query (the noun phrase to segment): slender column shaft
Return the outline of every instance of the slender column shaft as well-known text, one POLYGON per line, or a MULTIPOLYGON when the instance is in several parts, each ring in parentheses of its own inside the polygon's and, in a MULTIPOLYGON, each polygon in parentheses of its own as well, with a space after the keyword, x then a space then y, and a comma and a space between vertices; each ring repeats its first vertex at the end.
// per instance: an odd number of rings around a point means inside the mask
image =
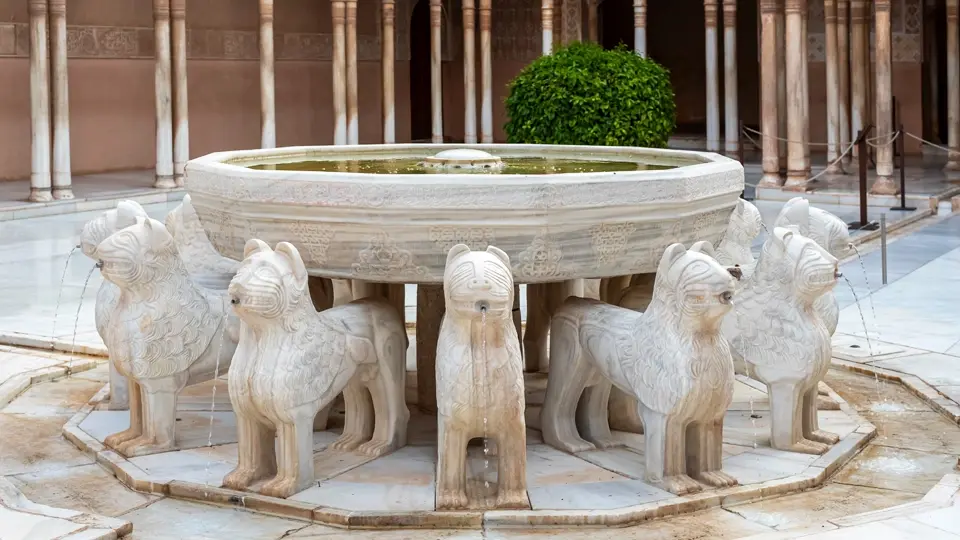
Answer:
POLYGON ((442 0, 430 0, 431 55, 431 100, 432 122, 432 143, 443 143, 442 87, 442 0))
POLYGON ((634 49, 636 53, 642 56, 647 56, 646 37, 646 0, 633 0, 634 18, 634 49))
POLYGON ((346 53, 346 35, 345 28, 346 8, 344 0, 331 0, 333 35, 332 80, 334 123, 334 144, 341 145, 348 143, 347 124, 346 53))
POLYGON ((717 33, 717 0, 704 0, 706 46, 705 44, 706 64, 706 90, 707 112, 706 126, 707 146, 707 151, 720 151, 719 81, 718 68, 717 33))
POLYGON ((260 86, 261 108, 261 148, 276 148, 275 73, 274 43, 273 24, 273 0, 259 0, 260 25, 260 86))
POLYGON ((809 1, 805 0, 806 7, 804 9, 802 15, 802 29, 800 33, 801 39, 799 40, 801 48, 801 65, 802 71, 801 78, 803 98, 801 102, 803 109, 803 136, 804 168, 808 177, 811 170, 809 123, 809 72, 808 68, 809 64, 808 29, 809 1))
POLYGON ((52 200, 50 162, 51 156, 50 120, 49 66, 47 24, 47 0, 32 0, 28 3, 30 19, 30 81, 31 103, 31 176, 29 201, 34 202, 44 202, 52 200))
MULTIPOLYGON (((848 147, 851 141, 850 124, 850 104, 849 85, 850 81, 849 28, 849 0, 837 0, 837 29, 839 110, 839 146, 841 152, 848 147)), ((849 151, 843 161, 848 162, 851 156, 849 151)))
POLYGON ((599 43, 599 32, 598 9, 599 2, 596 0, 587 0, 587 9, 588 41, 595 43, 599 43))
POLYGON ((725 152, 731 156, 738 152, 739 130, 738 101, 738 80, 737 65, 736 0, 723 0, 724 70, 725 152))
POLYGON ((779 166, 778 115, 778 100, 777 83, 780 76, 777 64, 777 54, 778 38, 776 30, 776 20, 777 4, 776 0, 761 0, 760 6, 761 26, 761 129, 763 133, 762 146, 762 167, 763 173, 761 184, 767 186, 776 186, 780 185, 779 166))
POLYGON ((807 0, 787 0, 785 11, 786 33, 791 38, 786 40, 787 123, 788 173, 785 188, 802 189, 806 182, 806 169, 804 151, 805 108, 803 103, 805 100, 803 78, 804 48, 801 41, 798 37, 803 35, 803 17, 807 9, 807 0))
POLYGON ((189 159, 188 83, 187 72, 187 43, 185 13, 186 0, 171 0, 173 104, 173 145, 174 179, 177 186, 183 186, 185 165, 189 159))
MULTIPOLYGON (((824 5, 825 22, 826 74, 827 122, 827 156, 828 164, 834 162, 839 155, 840 123, 839 74, 837 32, 837 9, 836 0, 825 0, 824 5)), ((829 166, 831 172, 836 173, 841 171, 839 164, 829 166)))
MULTIPOLYGON (((867 52, 865 48, 867 43, 868 3, 864 0, 851 0, 850 7, 851 37, 851 51, 850 55, 851 73, 851 140, 868 124, 867 104, 867 52)), ((853 152, 854 158, 859 159, 859 148, 855 146, 853 152)))
POLYGON ((463 32, 464 98, 465 102, 464 113, 464 141, 469 144, 477 143, 477 109, 476 98, 475 31, 476 17, 474 0, 463 0, 462 4, 463 26, 463 32))
POLYGON ((481 65, 481 142, 489 144, 493 142, 492 82, 492 42, 491 31, 492 17, 491 0, 479 0, 480 47, 481 65))
POLYGON ((552 51, 553 39, 554 0, 541 0, 541 18, 542 40, 542 55, 549 55, 552 51))
POLYGON ((785 36, 786 32, 785 19, 785 0, 776 0, 777 4, 776 21, 777 46, 776 55, 777 70, 779 74, 777 80, 777 99, 779 148, 778 149, 779 163, 781 171, 787 171, 787 146, 786 142, 787 126, 787 116, 786 79, 785 75, 786 67, 786 43, 785 36))
POLYGON ((394 32, 395 16, 395 0, 383 0, 382 7, 382 39, 381 46, 382 94, 383 136, 384 143, 392 144, 396 142, 395 129, 395 40, 394 32))
POLYGON ((357 0, 346 0, 346 46, 345 50, 346 58, 347 113, 347 134, 348 144, 359 144, 358 105, 358 59, 357 36, 357 0))
POLYGON ((948 144, 951 151, 948 158, 946 170, 960 170, 960 36, 958 36, 958 19, 960 19, 960 2, 956 0, 947 0, 947 82, 948 94, 947 98, 948 124, 948 144))
POLYGON ((871 193, 892 195, 899 192, 898 186, 893 180, 893 142, 891 134, 896 129, 893 125, 892 112, 892 50, 891 5, 890 0, 875 0, 875 47, 876 83, 875 106, 878 143, 876 162, 877 179, 871 188, 871 193))
POLYGON ((173 146, 173 121, 171 75, 171 44, 170 5, 169 0, 154 0, 153 7, 155 34, 155 103, 156 125, 156 176, 154 188, 171 188, 176 187, 174 179, 173 146))
POLYGON ((69 122, 68 70, 67 61, 67 44, 65 0, 50 0, 49 5, 51 37, 50 42, 51 50, 53 137, 52 194, 54 199, 63 200, 72 199, 69 122))

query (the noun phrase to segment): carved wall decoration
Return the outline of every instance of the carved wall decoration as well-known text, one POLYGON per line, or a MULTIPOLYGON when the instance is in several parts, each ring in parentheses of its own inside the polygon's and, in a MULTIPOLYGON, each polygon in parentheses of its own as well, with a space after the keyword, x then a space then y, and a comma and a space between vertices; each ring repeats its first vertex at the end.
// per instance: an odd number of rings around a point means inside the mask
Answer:
POLYGON ((430 229, 429 234, 429 240, 434 243, 439 251, 447 254, 451 248, 458 244, 463 244, 467 245, 472 249, 481 250, 495 243, 496 239, 494 230, 490 228, 474 228, 462 229, 450 227, 435 227, 430 229))
POLYGON ((406 276, 415 281, 417 277, 427 276, 428 272, 426 267, 416 265, 413 260, 413 255, 407 250, 400 248, 395 241, 386 233, 381 232, 376 234, 367 247, 359 252, 357 262, 352 265, 355 273, 387 277, 397 277, 406 276))
POLYGON ((536 278, 547 278, 560 275, 560 264, 562 257, 562 253, 558 244, 549 240, 547 231, 543 230, 534 238, 532 243, 518 255, 518 260, 514 265, 514 272, 536 278))
POLYGON ((329 228, 319 224, 311 224, 300 222, 289 223, 288 228, 296 240, 295 245, 299 245, 308 253, 310 261, 314 264, 321 265, 325 264, 327 251, 335 233, 329 228))
POLYGON ((636 226, 631 223, 604 223, 590 228, 591 242, 591 246, 598 258, 599 264, 611 264, 615 263, 623 251, 627 243, 629 236, 636 230, 636 226))
POLYGON ((494 60, 517 61, 531 61, 535 59, 541 54, 542 38, 540 31, 540 3, 526 0, 499 0, 495 5, 493 12, 492 31, 492 53, 494 60))

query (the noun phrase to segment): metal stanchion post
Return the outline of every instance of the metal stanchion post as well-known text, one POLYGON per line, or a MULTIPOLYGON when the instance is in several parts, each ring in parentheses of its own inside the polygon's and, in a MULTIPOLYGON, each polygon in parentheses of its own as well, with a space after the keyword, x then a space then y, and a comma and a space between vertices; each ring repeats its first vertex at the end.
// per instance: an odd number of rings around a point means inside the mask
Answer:
POLYGON ((886 218, 884 212, 880 217, 881 262, 882 280, 882 285, 887 285, 888 278, 887 277, 887 241, 886 218))
MULTIPOLYGON (((848 224, 849 229, 864 230, 876 230, 879 225, 875 222, 869 222, 867 212, 867 163, 865 159, 858 159, 859 171, 860 220, 848 224)), ((866 128, 858 132, 856 142, 858 149, 859 156, 865 156, 868 149, 866 137, 874 127, 870 124, 866 128)))
POLYGON ((894 146, 899 148, 900 188, 900 206, 890 208, 891 211, 916 211, 915 207, 906 207, 905 182, 905 158, 905 134, 902 122, 902 117, 900 112, 899 103, 896 103, 895 111, 898 122, 894 124, 898 130, 898 136, 894 146))

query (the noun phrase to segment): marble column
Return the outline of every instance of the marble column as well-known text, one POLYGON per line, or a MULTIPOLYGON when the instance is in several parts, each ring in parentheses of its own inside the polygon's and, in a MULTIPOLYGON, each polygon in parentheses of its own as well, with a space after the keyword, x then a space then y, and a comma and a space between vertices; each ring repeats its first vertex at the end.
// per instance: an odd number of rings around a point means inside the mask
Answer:
POLYGON ((395 128, 395 38, 394 30, 395 18, 395 0, 382 0, 382 21, 381 58, 382 82, 382 106, 383 128, 383 142, 389 144, 396 143, 395 128))
POLYGON ((837 25, 837 0, 824 0, 826 65, 827 144, 827 155, 828 169, 830 173, 839 173, 843 171, 838 163, 834 163, 842 152, 839 148, 840 133, 839 59, 837 25))
POLYGON ((436 352, 440 326, 445 310, 445 303, 442 285, 434 284, 418 284, 417 289, 417 314, 416 321, 417 403, 421 411, 428 414, 436 413, 436 352))
POLYGON ((69 117, 68 71, 67 61, 66 0, 49 0, 50 46, 52 81, 53 151, 52 176, 52 195, 54 199, 61 200, 74 199, 71 184, 71 175, 69 117))
MULTIPOLYGON (((850 80, 849 29, 849 0, 837 0, 837 30, 839 109, 839 146, 841 152, 851 144, 850 122, 850 105, 849 84, 850 80)), ((843 163, 850 162, 851 153, 849 151, 844 158, 843 163)))
POLYGON ((958 18, 960 18, 960 0, 947 0, 946 10, 947 14, 947 82, 948 94, 947 98, 948 130, 948 144, 951 151, 948 155, 948 162, 945 170, 953 171, 960 170, 960 37, 958 37, 958 18))
POLYGON ((477 122, 475 46, 476 42, 475 31, 476 17, 474 0, 462 0, 463 32, 464 100, 464 141, 468 144, 477 143, 477 122))
POLYGON ((704 0, 705 20, 705 30, 706 42, 705 46, 706 60, 706 91, 707 111, 706 126, 707 150, 713 152, 720 151, 720 126, 719 93, 718 57, 717 42, 717 0, 704 0))
POLYGON ((492 0, 479 0, 480 51, 481 67, 481 142, 487 144, 493 143, 492 82, 492 37, 491 33, 492 17, 492 0))
POLYGON ((803 21, 807 8, 807 0, 787 0, 785 8, 786 32, 791 38, 786 40, 787 123, 788 169, 785 188, 799 190, 804 190, 806 183, 806 171, 804 135, 805 125, 805 102, 808 98, 804 91, 805 86, 803 80, 805 58, 803 58, 804 48, 801 40, 795 36, 801 36, 803 31, 803 21))
POLYGON ((259 60, 260 66, 261 141, 261 148, 276 148, 275 75, 274 41, 273 20, 273 0, 259 0, 260 30, 259 44, 260 52, 259 60))
POLYGON ((876 83, 875 106, 878 143, 876 162, 877 177, 870 190, 872 194, 893 195, 899 193, 899 186, 893 179, 893 148, 892 133, 897 128, 893 125, 892 112, 892 53, 891 0, 875 0, 875 47, 876 83))
POLYGON ((171 61, 170 0, 153 0, 155 44, 155 104, 156 126, 156 175, 154 187, 167 189, 177 187, 174 178, 173 145, 173 119, 171 74, 172 68, 171 61))
POLYGON ((646 0, 633 0, 634 20, 634 51, 641 56, 647 56, 646 37, 646 0))
POLYGON ((185 16, 186 0, 171 0, 172 69, 173 91, 173 146, 174 180, 177 186, 183 187, 185 166, 189 158, 188 86, 187 71, 187 41, 185 16))
POLYGON ((777 5, 776 20, 777 47, 776 54, 776 62, 778 74, 777 85, 778 136, 778 153, 781 172, 785 174, 787 167, 787 145, 786 141, 787 127, 787 118, 786 79, 785 75, 786 65, 786 44, 785 35, 786 31, 785 18, 785 0, 776 0, 777 5))
POLYGON ((31 0, 28 5, 30 21, 30 84, 31 106, 31 173, 29 202, 46 202, 52 200, 51 183, 51 136, 49 72, 48 37, 47 0, 31 0))
POLYGON ((804 98, 801 102, 803 109, 803 137, 804 165, 807 177, 809 177, 811 171, 809 123, 809 50, 808 34, 809 0, 803 0, 806 5, 803 11, 802 16, 802 29, 799 35, 803 37, 799 40, 801 48, 801 71, 802 95, 804 98))
MULTIPOLYGON (((850 43, 851 47, 850 54, 851 75, 850 79, 851 93, 851 143, 857 135, 869 123, 867 109, 867 87, 868 81, 867 68, 867 45, 869 13, 868 11, 869 5, 866 0, 850 0, 850 11, 851 34, 850 43)), ((859 148, 855 146, 852 151, 853 157, 859 159, 859 148)))
POLYGON ((358 58, 357 35, 357 0, 346 0, 345 18, 346 48, 345 46, 346 64, 347 118, 347 143, 353 145, 359 144, 358 107, 358 58))
POLYGON ((554 37, 553 38, 554 0, 541 0, 541 22, 542 44, 542 54, 547 55, 551 54, 554 37))
POLYGON ((443 143, 442 84, 442 0, 429 0, 430 2, 431 82, 432 143, 443 143))
POLYGON ((594 43, 599 43, 599 25, 598 14, 599 0, 587 0, 587 23, 588 41, 594 43))
POLYGON ((334 126, 334 145, 348 144, 347 113, 346 64, 346 34, 345 29, 346 7, 344 0, 331 0, 333 35, 332 73, 334 126))
POLYGON ((763 174, 760 182, 760 186, 773 187, 780 185, 779 165, 778 118, 778 80, 781 76, 777 64, 777 48, 779 40, 776 30, 777 0, 760 0, 761 31, 761 97, 762 163, 763 174))
POLYGON ((722 10, 723 14, 724 71, 724 99, 725 127, 724 131, 725 151, 728 155, 737 155, 739 144, 738 87, 737 65, 736 0, 723 0, 722 10))

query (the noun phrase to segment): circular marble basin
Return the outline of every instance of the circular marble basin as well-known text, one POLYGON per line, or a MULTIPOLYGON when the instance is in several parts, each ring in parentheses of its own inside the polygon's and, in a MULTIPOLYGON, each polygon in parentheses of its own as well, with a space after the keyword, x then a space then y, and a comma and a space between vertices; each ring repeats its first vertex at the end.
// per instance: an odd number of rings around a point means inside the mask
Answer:
POLYGON ((710 153, 639 148, 538 145, 476 145, 410 144, 302 147, 222 152, 194 159, 186 166, 186 188, 209 239, 222 255, 240 260, 246 240, 258 238, 272 245, 287 240, 298 247, 312 276, 398 283, 441 283, 448 249, 461 242, 477 250, 493 244, 509 253, 517 283, 533 283, 654 272, 664 249, 673 242, 719 241, 743 187, 743 168, 736 161, 710 153), (428 160, 450 163, 501 163, 479 171, 425 166, 428 160))

